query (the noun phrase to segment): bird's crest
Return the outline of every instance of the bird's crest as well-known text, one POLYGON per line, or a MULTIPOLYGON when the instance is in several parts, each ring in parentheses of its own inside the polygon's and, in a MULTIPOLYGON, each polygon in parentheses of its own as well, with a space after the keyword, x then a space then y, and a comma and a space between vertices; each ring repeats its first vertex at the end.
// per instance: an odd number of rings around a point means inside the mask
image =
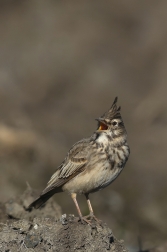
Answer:
POLYGON ((114 101, 110 109, 108 109, 110 110, 106 112, 99 118, 103 119, 107 119, 111 120, 115 118, 121 118, 121 116, 120 112, 121 108, 120 105, 117 109, 117 104, 116 104, 118 99, 117 96, 114 100, 114 101))

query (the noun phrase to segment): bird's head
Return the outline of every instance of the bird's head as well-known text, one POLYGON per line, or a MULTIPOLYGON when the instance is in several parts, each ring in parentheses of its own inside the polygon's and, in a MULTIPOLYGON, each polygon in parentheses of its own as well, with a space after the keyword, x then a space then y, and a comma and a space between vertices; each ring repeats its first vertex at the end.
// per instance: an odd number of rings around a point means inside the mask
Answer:
POLYGON ((108 133, 109 133, 114 137, 118 136, 118 137, 124 134, 126 134, 126 130, 124 126, 123 120, 122 120, 120 112, 121 108, 122 107, 118 107, 117 109, 117 102, 118 98, 116 97, 109 111, 105 112, 102 116, 95 120, 99 121, 98 122, 98 126, 97 130, 98 132, 101 131, 108 133))

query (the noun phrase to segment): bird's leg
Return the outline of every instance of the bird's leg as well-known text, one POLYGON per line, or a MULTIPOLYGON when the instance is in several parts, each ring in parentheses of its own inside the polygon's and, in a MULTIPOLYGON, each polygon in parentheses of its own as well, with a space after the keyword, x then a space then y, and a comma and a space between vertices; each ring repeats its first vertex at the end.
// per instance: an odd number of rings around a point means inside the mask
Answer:
POLYGON ((72 193, 71 196, 74 202, 78 212, 80 219, 82 216, 82 214, 79 207, 78 203, 76 199, 76 193, 72 193))
POLYGON ((90 216, 94 216, 93 209, 90 202, 89 195, 90 194, 85 194, 85 195, 87 202, 90 213, 90 216))
POLYGON ((92 219, 93 219, 98 222, 99 222, 101 221, 97 219, 94 214, 93 209, 90 202, 89 195, 90 194, 85 194, 86 199, 87 201, 88 207, 90 212, 88 216, 85 217, 92 219))
POLYGON ((84 221, 88 224, 90 224, 90 221, 83 217, 80 209, 78 203, 76 199, 76 193, 71 193, 71 196, 74 202, 78 212, 80 220, 81 220, 82 224, 85 223, 82 221, 84 221))

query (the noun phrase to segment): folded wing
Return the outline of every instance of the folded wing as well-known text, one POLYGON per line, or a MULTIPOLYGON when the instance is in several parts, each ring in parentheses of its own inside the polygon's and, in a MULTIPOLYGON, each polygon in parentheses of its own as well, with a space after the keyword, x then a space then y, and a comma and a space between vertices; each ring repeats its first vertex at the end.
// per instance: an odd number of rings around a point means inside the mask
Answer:
POLYGON ((70 150, 67 156, 62 164, 58 167, 56 171, 52 176, 48 183, 46 188, 44 189, 39 198, 34 201, 30 206, 30 208, 34 207, 37 208, 41 206, 43 204, 54 194, 62 191, 62 186, 80 173, 85 170, 88 159, 90 148, 89 140, 85 139, 75 144, 70 150))

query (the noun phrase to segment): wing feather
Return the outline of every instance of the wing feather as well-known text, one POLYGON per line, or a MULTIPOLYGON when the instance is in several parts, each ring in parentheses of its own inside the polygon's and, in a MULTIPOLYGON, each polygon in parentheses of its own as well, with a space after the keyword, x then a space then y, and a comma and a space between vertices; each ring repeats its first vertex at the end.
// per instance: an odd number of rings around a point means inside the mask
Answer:
POLYGON ((68 154, 63 163, 59 166, 57 170, 52 176, 47 185, 47 186, 43 192, 44 193, 45 193, 57 187, 57 188, 61 186, 77 175, 84 170, 86 165, 88 161, 88 156, 90 148, 90 147, 89 143, 87 139, 85 139, 75 144, 70 150, 68 154))
POLYGON ((48 183, 46 188, 42 191, 41 195, 29 206, 29 210, 33 207, 37 208, 44 204, 53 194, 60 192, 62 192, 62 186, 70 180, 85 170, 89 158, 90 148, 90 140, 88 139, 83 139, 72 147, 69 152, 63 163, 57 168, 55 173, 52 176, 48 183))

